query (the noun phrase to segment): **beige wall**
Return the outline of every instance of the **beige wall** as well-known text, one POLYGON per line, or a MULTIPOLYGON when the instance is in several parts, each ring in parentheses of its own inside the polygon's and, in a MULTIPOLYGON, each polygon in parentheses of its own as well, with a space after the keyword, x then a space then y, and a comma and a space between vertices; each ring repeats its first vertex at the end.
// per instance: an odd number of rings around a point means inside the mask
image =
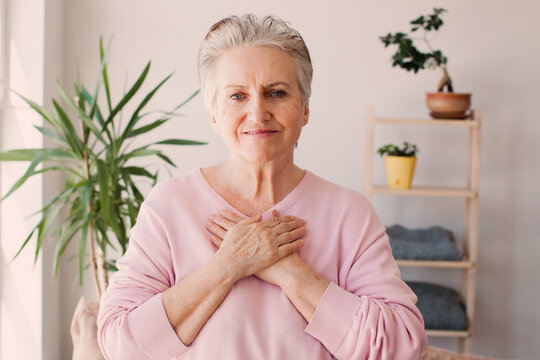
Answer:
MULTIPOLYGON (((50 272, 53 247, 49 242, 43 244, 43 251, 49 256, 39 257, 34 264, 33 243, 15 261, 11 261, 27 234, 35 225, 36 217, 28 217, 43 205, 42 198, 48 198, 59 185, 53 176, 36 176, 27 182, 23 191, 19 191, 2 203, 0 218, 0 359, 60 359, 59 320, 60 281, 51 279, 50 272)), ((40 104, 53 95, 54 77, 61 73, 61 34, 58 30, 62 22, 61 0, 41 1, 25 0, 1 1, 2 23, 2 85, 6 82, 40 104)), ((8 104, 16 108, 3 108, 0 126, 0 146, 2 150, 23 147, 33 148, 41 147, 45 141, 31 125, 43 125, 42 119, 23 107, 22 101, 2 86, 2 104, 8 104)), ((5 194, 25 169, 28 164, 2 163, 0 167, 1 177, 1 193, 5 194)))
MULTIPOLYGON (((423 93, 434 90, 440 74, 429 71, 416 75, 390 67, 391 51, 383 48, 377 37, 391 31, 407 30, 409 20, 430 10, 434 3, 427 0, 362 2, 350 1, 329 2, 307 0, 262 2, 246 1, 168 1, 153 2, 138 0, 71 0, 65 2, 63 12, 63 70, 61 76, 66 83, 72 82, 78 69, 82 80, 91 84, 95 80, 98 64, 97 44, 100 34, 107 38, 113 36, 109 72, 116 96, 126 82, 130 84, 149 58, 153 60, 148 88, 173 70, 176 74, 153 103, 154 109, 168 109, 186 97, 198 87, 196 79, 196 53, 201 39, 210 25, 223 16, 248 12, 259 14, 276 14, 290 21, 303 35, 310 49, 315 69, 310 121, 301 137, 296 157, 299 165, 335 182, 361 191, 363 183, 364 130, 365 112, 368 105, 375 105, 379 114, 398 116, 426 116, 423 93)), ((533 0, 510 1, 456 0, 435 4, 449 9, 441 33, 433 42, 449 56, 449 68, 457 91, 473 93, 473 107, 483 111, 480 193, 480 233, 478 271, 476 331, 473 352, 505 358, 533 358, 540 354, 540 344, 536 339, 540 331, 540 307, 535 306, 540 295, 538 256, 540 252, 540 189, 540 163, 537 152, 540 125, 535 104, 540 97, 539 82, 540 45, 538 29, 534 25, 540 12, 540 2, 533 0)), ((467 141, 460 131, 441 129, 430 131, 386 127, 376 139, 376 145, 391 141, 411 140, 421 148, 415 183, 462 185, 467 141)), ((200 148, 188 147, 170 151, 171 157, 180 165, 174 174, 182 174, 195 167, 208 165, 224 160, 226 152, 221 140, 211 132, 208 116, 199 97, 184 108, 185 116, 161 132, 163 138, 175 132, 176 136, 210 141, 210 145, 200 148)), ((397 222, 411 226, 444 225, 461 235, 464 205, 457 200, 396 199, 376 198, 374 203, 385 224, 397 222)), ((81 291, 92 297, 91 287, 82 291, 73 285, 76 272, 67 263, 62 281, 62 358, 68 358, 71 346, 68 333, 70 317, 81 291)), ((404 274, 411 278, 424 277, 455 285, 460 276, 437 272, 410 271, 404 274)), ((376 159, 376 180, 383 181, 384 175, 380 160, 376 159)), ((437 340, 432 344, 453 347, 454 341, 437 340)))

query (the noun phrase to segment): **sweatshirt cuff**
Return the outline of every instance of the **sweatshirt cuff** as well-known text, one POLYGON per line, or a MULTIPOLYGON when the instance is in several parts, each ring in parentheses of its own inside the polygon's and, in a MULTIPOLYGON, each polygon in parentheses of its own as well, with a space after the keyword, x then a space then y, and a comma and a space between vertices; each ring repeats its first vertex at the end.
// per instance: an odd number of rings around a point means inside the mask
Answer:
POLYGON ((355 315, 360 307, 360 299, 355 295, 349 292, 332 282, 331 281, 319 303, 311 320, 304 331, 318 340, 333 354, 335 354, 344 340, 348 331, 351 327, 355 315))
POLYGON ((144 352, 146 356, 155 359, 167 359, 174 358, 189 348, 181 342, 169 321, 166 315, 162 300, 162 294, 160 292, 132 311, 128 318, 128 326, 134 339, 144 352))

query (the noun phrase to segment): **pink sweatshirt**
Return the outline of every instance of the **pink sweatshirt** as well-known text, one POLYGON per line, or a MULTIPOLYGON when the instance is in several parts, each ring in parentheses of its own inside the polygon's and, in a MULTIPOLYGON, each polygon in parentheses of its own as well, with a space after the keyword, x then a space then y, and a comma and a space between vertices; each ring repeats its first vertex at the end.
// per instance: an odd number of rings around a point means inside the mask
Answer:
MULTIPOLYGON (((200 170, 196 169, 185 176, 163 181, 155 187, 141 208, 136 225, 132 230, 129 247, 125 255, 117 263, 119 270, 112 278, 108 289, 102 298, 98 322, 98 338, 104 355, 110 359, 187 359, 264 360, 373 359, 418 360, 426 341, 422 317, 415 305, 416 297, 400 278, 400 274, 392 256, 388 238, 370 203, 359 193, 333 184, 307 171, 303 179, 291 193, 274 207, 282 215, 292 215, 305 219, 308 232, 305 237, 306 242, 299 252, 300 257, 318 274, 331 282, 322 298, 310 323, 303 318, 280 288, 251 276, 237 282, 207 322, 191 345, 187 347, 180 341, 168 320, 162 304, 162 292, 193 272, 214 255, 216 250, 211 243, 205 225, 209 216, 225 209, 240 213, 218 195, 206 181, 200 170)), ((271 208, 262 217, 267 218, 271 213, 271 208)))

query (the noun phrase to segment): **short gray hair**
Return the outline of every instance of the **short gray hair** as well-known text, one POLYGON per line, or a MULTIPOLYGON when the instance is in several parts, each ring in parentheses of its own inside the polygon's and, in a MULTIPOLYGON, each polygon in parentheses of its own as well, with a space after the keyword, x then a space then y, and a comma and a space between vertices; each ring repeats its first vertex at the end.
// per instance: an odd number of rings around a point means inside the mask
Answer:
POLYGON ((198 60, 198 76, 207 109, 214 109, 216 93, 215 82, 215 72, 217 61, 221 55, 230 48, 244 46, 275 46, 283 50, 292 57, 296 65, 297 78, 303 105, 308 104, 311 92, 311 85, 313 70, 308 49, 302 37, 298 31, 290 27, 288 23, 281 19, 273 16, 267 16, 260 18, 252 14, 247 14, 241 17, 231 16, 223 19, 214 24, 208 32, 199 51, 198 60))

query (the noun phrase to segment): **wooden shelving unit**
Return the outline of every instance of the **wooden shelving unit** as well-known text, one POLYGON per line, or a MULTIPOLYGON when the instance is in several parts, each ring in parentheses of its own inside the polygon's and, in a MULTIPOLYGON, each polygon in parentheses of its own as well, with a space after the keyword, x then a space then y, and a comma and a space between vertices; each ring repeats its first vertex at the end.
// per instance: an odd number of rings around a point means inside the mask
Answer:
POLYGON ((417 196, 455 198, 464 198, 466 205, 466 212, 464 221, 465 231, 465 236, 462 249, 463 259, 458 261, 396 260, 399 267, 444 268, 450 271, 462 270, 461 293, 465 301, 468 326, 467 331, 439 330, 427 329, 427 336, 458 338, 460 352, 470 352, 472 347, 472 339, 474 320, 474 306, 478 232, 478 196, 479 174, 480 140, 480 111, 474 110, 469 118, 464 120, 442 119, 396 118, 384 117, 376 117, 374 107, 369 107, 367 115, 365 163, 365 177, 364 194, 371 202, 373 195, 410 196, 417 196), (413 187, 407 190, 400 190, 390 189, 385 185, 379 185, 373 184, 373 159, 375 155, 374 139, 376 124, 392 124, 430 127, 435 126, 460 127, 468 130, 467 184, 465 188, 435 187, 413 187))

